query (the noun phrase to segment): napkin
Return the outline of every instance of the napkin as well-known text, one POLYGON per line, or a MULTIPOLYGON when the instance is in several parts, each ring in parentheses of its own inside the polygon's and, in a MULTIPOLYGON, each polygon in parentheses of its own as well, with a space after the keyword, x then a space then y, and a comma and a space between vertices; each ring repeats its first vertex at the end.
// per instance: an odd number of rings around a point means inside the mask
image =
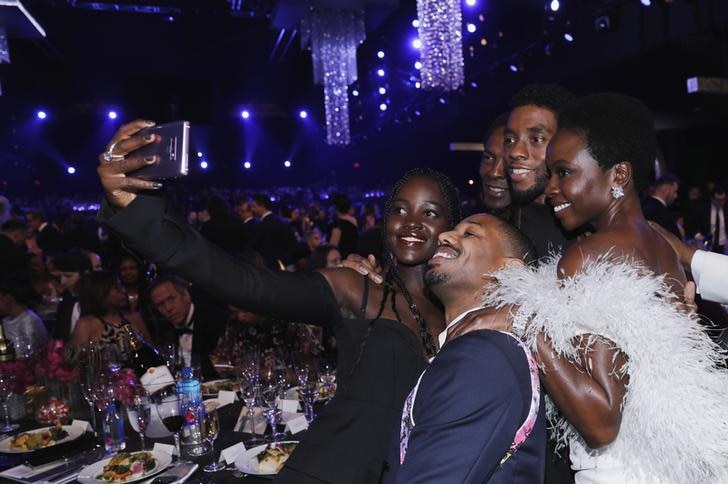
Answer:
POLYGON ((230 391, 220 390, 217 397, 206 400, 205 401, 206 406, 210 402, 216 402, 217 404, 216 408, 221 408, 229 404, 232 404, 237 399, 237 395, 235 391, 230 391))
POLYGON ((239 442, 231 446, 222 450, 220 456, 219 461, 221 462, 224 460, 228 464, 234 463, 238 456, 247 450, 245 447, 243 442, 239 442))
MULTIPOLYGON (((264 411, 262 407, 254 407, 253 412, 253 419, 255 422, 255 433, 263 435, 267 427, 267 422, 263 415, 264 411)), ((251 424, 247 418, 248 416, 248 411, 247 407, 243 406, 237 421, 233 429, 240 432, 252 433, 251 430, 251 424), (245 426, 242 427, 243 421, 245 426)))

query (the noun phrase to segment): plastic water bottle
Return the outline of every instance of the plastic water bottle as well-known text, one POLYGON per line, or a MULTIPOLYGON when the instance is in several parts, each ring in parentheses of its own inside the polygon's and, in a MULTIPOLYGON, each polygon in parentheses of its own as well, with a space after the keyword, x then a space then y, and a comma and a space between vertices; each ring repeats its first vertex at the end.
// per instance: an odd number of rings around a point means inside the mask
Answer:
POLYGON ((201 383, 194 375, 191 367, 185 367, 182 371, 182 375, 177 384, 177 394, 180 399, 181 412, 184 418, 182 433, 182 444, 186 447, 187 452, 192 455, 200 455, 207 452, 204 436, 202 434, 202 423, 205 415, 204 406, 202 400, 201 383))
POLYGON ((102 426, 104 443, 106 452, 110 454, 124 450, 126 445, 124 427, 124 421, 117 409, 116 403, 110 402, 107 407, 102 426))

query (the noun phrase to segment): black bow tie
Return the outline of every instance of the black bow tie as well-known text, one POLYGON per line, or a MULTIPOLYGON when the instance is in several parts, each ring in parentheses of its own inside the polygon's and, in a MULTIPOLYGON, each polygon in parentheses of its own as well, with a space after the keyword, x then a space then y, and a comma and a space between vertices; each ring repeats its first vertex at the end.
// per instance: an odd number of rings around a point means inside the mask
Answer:
POLYGON ((177 327, 176 332, 178 336, 185 334, 193 334, 193 330, 187 327, 182 327, 184 328, 178 328, 177 327))

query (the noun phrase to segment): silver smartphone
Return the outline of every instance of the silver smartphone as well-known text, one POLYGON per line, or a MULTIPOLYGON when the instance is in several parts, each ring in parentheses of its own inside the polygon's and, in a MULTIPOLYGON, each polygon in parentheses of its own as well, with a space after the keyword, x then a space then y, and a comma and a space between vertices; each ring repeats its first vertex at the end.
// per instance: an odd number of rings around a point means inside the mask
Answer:
POLYGON ((158 160, 155 164, 143 167, 130 173, 131 176, 149 180, 155 180, 181 177, 187 175, 189 170, 189 135, 190 125, 188 121, 178 121, 142 129, 137 136, 145 136, 151 133, 156 135, 155 142, 140 148, 137 153, 142 156, 156 156, 158 160))

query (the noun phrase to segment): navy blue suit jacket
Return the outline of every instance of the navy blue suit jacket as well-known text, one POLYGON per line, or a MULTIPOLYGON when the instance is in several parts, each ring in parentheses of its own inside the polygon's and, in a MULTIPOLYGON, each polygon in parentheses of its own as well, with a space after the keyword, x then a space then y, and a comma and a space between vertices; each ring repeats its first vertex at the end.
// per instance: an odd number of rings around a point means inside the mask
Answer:
POLYGON ((498 464, 512 443, 516 433, 528 414, 531 398, 530 374, 527 360, 523 350, 511 336, 499 332, 484 330, 469 333, 445 344, 423 376, 416 397, 413 409, 414 422, 404 463, 399 466, 399 428, 389 453, 389 468, 382 483, 430 484, 479 483, 542 483, 545 463, 546 435, 543 396, 539 394, 539 414, 531 435, 500 469, 498 464))

